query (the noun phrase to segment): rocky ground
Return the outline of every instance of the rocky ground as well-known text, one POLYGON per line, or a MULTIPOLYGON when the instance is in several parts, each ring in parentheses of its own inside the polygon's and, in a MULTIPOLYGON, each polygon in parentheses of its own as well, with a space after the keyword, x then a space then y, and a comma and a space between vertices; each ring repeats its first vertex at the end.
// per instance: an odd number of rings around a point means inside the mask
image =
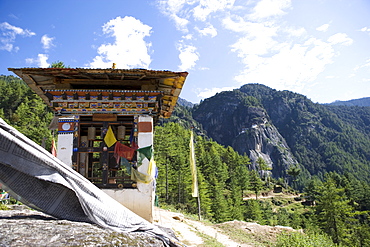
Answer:
POLYGON ((79 222, 74 222, 66 220, 59 220, 45 214, 23 207, 17 206, 12 210, 0 210, 0 247, 11 246, 99 246, 148 246, 164 246, 162 241, 154 238, 144 233, 119 233, 87 223, 79 222))
MULTIPOLYGON (((131 246, 164 246, 163 242, 145 233, 119 233, 87 223, 56 219, 40 212, 32 210, 24 206, 14 205, 12 210, 0 210, 0 247, 11 246, 131 246)), ((220 224, 213 224, 188 218, 181 214, 158 208, 155 208, 155 215, 154 213, 155 224, 166 229, 171 229, 181 243, 185 246, 209 246, 211 242, 213 246, 240 247, 265 246, 271 246, 269 243, 273 242, 276 234, 286 230, 291 231, 291 228, 281 227, 262 226, 255 223, 236 221, 227 222, 220 224), (239 234, 238 238, 234 237, 239 234)))

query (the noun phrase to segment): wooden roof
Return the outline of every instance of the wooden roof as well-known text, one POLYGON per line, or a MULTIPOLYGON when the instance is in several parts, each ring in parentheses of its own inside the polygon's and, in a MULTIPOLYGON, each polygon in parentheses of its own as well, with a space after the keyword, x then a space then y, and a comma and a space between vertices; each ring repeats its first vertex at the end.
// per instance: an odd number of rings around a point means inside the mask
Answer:
POLYGON ((126 90, 149 91, 159 91, 163 94, 159 99, 160 108, 159 116, 166 117, 170 117, 177 101, 188 73, 184 72, 159 71, 140 69, 96 69, 74 68, 8 68, 8 70, 13 72, 24 80, 26 84, 50 106, 50 97, 45 96, 46 90, 60 89, 63 90, 73 89, 96 90, 126 90))

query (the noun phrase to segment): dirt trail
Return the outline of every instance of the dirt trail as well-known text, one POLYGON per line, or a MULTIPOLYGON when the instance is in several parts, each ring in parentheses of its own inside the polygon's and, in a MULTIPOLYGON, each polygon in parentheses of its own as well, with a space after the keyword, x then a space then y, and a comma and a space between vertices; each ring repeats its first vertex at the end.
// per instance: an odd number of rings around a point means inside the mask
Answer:
POLYGON ((188 246, 199 246, 204 243, 202 237, 198 236, 196 232, 200 232, 209 236, 216 239, 220 243, 226 247, 252 247, 252 245, 240 244, 231 240, 228 236, 223 234, 215 227, 206 225, 203 223, 195 220, 185 219, 183 215, 179 213, 171 212, 167 210, 161 209, 156 207, 154 217, 154 223, 171 229, 174 231, 179 240, 188 246))

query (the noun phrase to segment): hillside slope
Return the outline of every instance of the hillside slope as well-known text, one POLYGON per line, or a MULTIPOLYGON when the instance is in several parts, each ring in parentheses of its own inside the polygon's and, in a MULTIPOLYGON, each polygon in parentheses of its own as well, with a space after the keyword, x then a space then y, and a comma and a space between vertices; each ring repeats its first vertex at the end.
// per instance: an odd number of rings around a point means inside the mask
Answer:
MULTIPOLYGON (((193 108, 193 118, 201 124, 209 137, 225 146, 231 146, 240 153, 247 153, 253 161, 258 157, 262 157, 272 168, 272 175, 277 177, 286 175, 286 170, 289 166, 299 163, 303 169, 311 174, 320 175, 326 172, 335 171, 341 174, 348 172, 353 174, 360 180, 369 181, 370 169, 370 138, 359 128, 367 126, 370 118, 370 111, 362 110, 363 114, 356 117, 353 121, 345 120, 348 113, 336 111, 326 106, 314 103, 302 95, 287 91, 278 91, 259 84, 246 84, 237 90, 219 93, 211 98, 205 100, 193 108)), ((301 176, 301 180, 309 174, 304 172, 301 176)))

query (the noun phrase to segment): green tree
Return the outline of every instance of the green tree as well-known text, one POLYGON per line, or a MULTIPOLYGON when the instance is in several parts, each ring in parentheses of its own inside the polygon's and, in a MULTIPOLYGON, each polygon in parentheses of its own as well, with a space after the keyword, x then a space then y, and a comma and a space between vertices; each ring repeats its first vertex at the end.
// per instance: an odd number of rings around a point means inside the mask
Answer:
POLYGON ((208 174, 207 180, 208 179, 210 187, 209 191, 210 191, 209 197, 211 198, 212 202, 211 208, 214 214, 214 218, 217 222, 221 222, 225 221, 229 219, 229 211, 228 204, 226 196, 226 181, 228 178, 227 166, 222 160, 220 156, 220 150, 221 146, 213 142, 208 144, 208 152, 210 162, 202 165, 207 171, 204 170, 204 174, 208 174))
POLYGON ((57 61, 55 62, 54 62, 48 67, 51 68, 69 68, 69 65, 68 67, 63 63, 65 62, 57 61))
POLYGON ((16 77, 12 76, 0 76, 0 107, 3 111, 3 117, 10 122, 11 118, 12 118, 14 113, 17 109, 19 105, 23 102, 25 98, 29 98, 34 97, 34 95, 30 88, 20 79, 16 77))
POLYGON ((231 219, 239 220, 243 220, 243 209, 244 211, 243 202, 244 190, 248 189, 249 181, 249 172, 247 168, 247 164, 249 164, 249 160, 242 156, 241 156, 230 147, 227 147, 223 152, 223 161, 227 164, 229 177, 226 183, 226 187, 228 191, 229 199, 229 206, 231 214, 231 219))
POLYGON ((272 168, 268 166, 268 165, 265 160, 261 157, 258 157, 256 161, 258 169, 262 174, 261 175, 261 176, 265 181, 266 184, 268 184, 268 181, 270 177, 268 171, 272 170, 272 168))
POLYGON ((164 201, 168 203, 176 205, 181 208, 185 207, 191 209, 197 205, 192 202, 191 194, 191 178, 189 160, 188 153, 189 155, 189 147, 188 149, 190 135, 189 132, 179 125, 174 123, 169 123, 164 127, 157 126, 155 130, 155 141, 154 145, 155 149, 155 157, 159 171, 157 182, 157 192, 160 196, 160 202, 164 201))
POLYGON ((48 150, 50 150, 52 137, 50 130, 48 128, 49 125, 53 116, 52 112, 40 98, 35 95, 33 98, 29 99, 26 97, 23 103, 21 103, 13 115, 12 114, 11 124, 22 133, 40 145, 45 143, 44 147, 48 150))
POLYGON ((294 188, 297 189, 298 189, 297 186, 297 178, 301 172, 301 170, 298 165, 296 165, 289 167, 289 169, 287 170, 287 174, 293 178, 292 181, 294 185, 294 188))
POLYGON ((338 187, 333 178, 327 175, 326 180, 323 184, 320 189, 320 193, 317 197, 316 215, 319 224, 324 231, 332 238, 335 243, 345 243, 350 233, 350 231, 355 220, 353 216, 354 208, 349 204, 350 200, 348 200, 345 194, 345 189, 338 187))
POLYGON ((263 214, 261 208, 261 207, 258 201, 253 199, 250 199, 246 201, 246 208, 244 214, 245 219, 251 221, 249 220, 256 221, 261 221, 263 218, 263 214))
POLYGON ((279 225, 285 226, 289 226, 290 224, 290 217, 289 213, 286 208, 279 208, 277 214, 278 218, 277 219, 279 225))
POLYGON ((307 200, 315 201, 320 193, 322 186, 322 182, 317 176, 313 176, 309 181, 307 185, 304 189, 305 197, 306 195, 307 200))
POLYGON ((251 171, 250 180, 250 189, 253 190, 256 196, 256 200, 258 200, 258 195, 260 191, 261 191, 263 187, 263 183, 257 172, 258 171, 253 170, 251 171))

